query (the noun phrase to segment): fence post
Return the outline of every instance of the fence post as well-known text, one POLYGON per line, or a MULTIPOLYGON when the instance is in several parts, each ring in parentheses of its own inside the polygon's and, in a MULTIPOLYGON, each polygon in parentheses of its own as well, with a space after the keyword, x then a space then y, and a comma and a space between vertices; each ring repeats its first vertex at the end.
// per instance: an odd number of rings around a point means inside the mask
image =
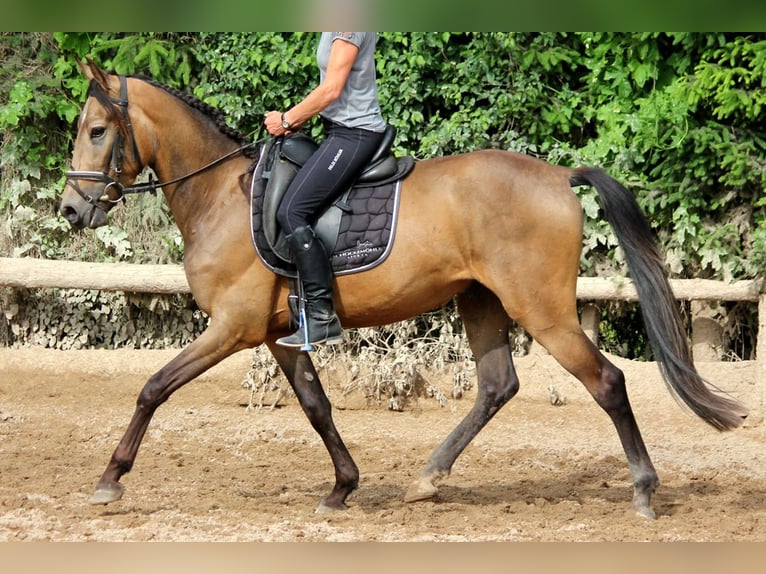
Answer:
POLYGON ((766 383, 766 294, 761 293, 759 297, 758 306, 758 326, 756 346, 756 374, 751 411, 744 426, 751 427, 757 426, 764 421, 764 399, 766 383))
POLYGON ((581 313, 581 323, 583 330, 589 339, 598 347, 599 341, 599 333, 600 311, 599 306, 592 302, 588 302, 583 305, 581 313))
POLYGON ((702 361, 720 361, 722 356, 723 342, 723 337, 721 323, 721 313, 718 309, 718 305, 712 305, 710 301, 702 300, 691 300, 690 305, 691 312, 692 350, 692 355, 695 362, 702 361))

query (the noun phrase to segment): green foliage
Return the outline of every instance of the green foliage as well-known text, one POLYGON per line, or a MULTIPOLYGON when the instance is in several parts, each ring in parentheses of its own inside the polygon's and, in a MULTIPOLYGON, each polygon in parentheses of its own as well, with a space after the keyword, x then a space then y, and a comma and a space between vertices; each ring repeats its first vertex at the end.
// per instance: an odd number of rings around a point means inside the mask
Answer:
MULTIPOLYGON (((672 276, 738 279, 762 277, 766 268, 766 203, 762 191, 766 182, 766 136, 760 120, 766 99, 766 34, 690 33, 555 33, 386 33, 379 34, 377 69, 384 116, 399 129, 395 151, 423 158, 497 147, 536 155, 556 164, 599 164, 633 190, 657 234, 672 276)), ((144 74, 189 92, 224 111, 233 127, 256 135, 265 111, 285 108, 299 101, 317 83, 315 33, 3 33, 0 37, 0 218, 0 255, 148 262, 180 262, 184 250, 164 201, 146 195, 114 210, 110 227, 97 233, 71 234, 55 211, 74 135, 73 124, 88 87, 74 59, 88 57, 117 72, 144 74)), ((585 214, 582 274, 621 275, 625 268, 613 234, 600 215, 599 201, 591 188, 577 188, 585 214)), ((612 310, 632 318, 630 308, 612 310)), ((316 136, 320 130, 316 122, 307 128, 316 136)))
POLYGON ((555 36, 551 34, 478 33, 474 34, 392 33, 380 35, 378 66, 381 98, 389 121, 399 128, 401 151, 423 158, 464 152, 488 147, 535 153, 547 149, 570 132, 577 105, 577 94, 558 82, 545 82, 542 78, 559 78, 561 70, 568 68, 575 51, 567 45, 554 45, 555 36))
POLYGON ((190 86, 194 95, 225 112, 233 125, 245 133, 257 133, 261 126, 264 112, 274 109, 284 109, 297 103, 319 81, 314 56, 316 48, 314 35, 305 33, 286 34, 282 33, 266 34, 240 33, 200 33, 195 43, 195 57, 198 64, 196 77, 190 86))
POLYGON ((71 102, 64 91, 52 75, 52 66, 57 57, 55 46, 48 35, 35 33, 13 34, 3 33, 0 37, 0 153, 1 174, 0 179, 0 213, 3 223, 0 236, 0 254, 50 256, 54 254, 67 229, 51 207, 59 193, 57 183, 59 176, 58 170, 69 139, 61 125, 71 122, 77 114, 78 107, 71 102))

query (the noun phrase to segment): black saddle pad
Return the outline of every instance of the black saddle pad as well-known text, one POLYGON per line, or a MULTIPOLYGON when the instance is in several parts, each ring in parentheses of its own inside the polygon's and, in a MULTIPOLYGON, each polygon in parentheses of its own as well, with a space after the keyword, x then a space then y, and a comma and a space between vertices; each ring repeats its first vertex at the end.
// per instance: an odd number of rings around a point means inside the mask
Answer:
MULTIPOLYGON (((396 226, 402 181, 401 180, 376 186, 366 186, 353 189, 329 209, 340 209, 340 225, 337 240, 330 256, 333 272, 337 275, 351 274, 371 269, 384 261, 392 249, 396 226)), ((285 261, 273 252, 264 234, 262 217, 265 187, 256 167, 251 186, 251 234, 256 251, 267 267, 279 275, 295 278, 297 274, 294 265, 285 261)))

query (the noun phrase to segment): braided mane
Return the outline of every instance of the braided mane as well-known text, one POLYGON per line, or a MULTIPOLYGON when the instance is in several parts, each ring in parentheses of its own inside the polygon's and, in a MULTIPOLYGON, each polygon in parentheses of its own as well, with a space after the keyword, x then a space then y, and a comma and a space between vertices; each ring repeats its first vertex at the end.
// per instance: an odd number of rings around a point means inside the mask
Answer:
MULTIPOLYGON (((168 86, 148 77, 141 75, 130 75, 129 77, 141 80, 153 86, 161 89, 184 102, 184 103, 202 113, 214 122, 220 132, 236 141, 242 146, 247 145, 252 143, 251 139, 244 133, 228 125, 222 111, 204 102, 192 95, 181 90, 168 86)), ((243 155, 253 158, 258 156, 260 150, 254 146, 243 149, 243 155)))

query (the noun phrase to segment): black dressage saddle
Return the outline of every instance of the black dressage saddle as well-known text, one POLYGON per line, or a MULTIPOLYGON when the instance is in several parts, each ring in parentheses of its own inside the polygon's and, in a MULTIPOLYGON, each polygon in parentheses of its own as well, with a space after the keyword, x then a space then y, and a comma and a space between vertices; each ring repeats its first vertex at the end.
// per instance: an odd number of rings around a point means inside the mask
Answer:
MULTIPOLYGON (((393 240, 401 183, 414 166, 415 160, 409 156, 397 158, 390 151, 396 135, 396 129, 389 125, 377 150, 354 184, 323 212, 311 226, 330 256, 335 275, 368 269, 384 260, 390 249, 393 240)), ((317 143, 307 136, 297 133, 287 137, 274 138, 264 149, 254 171, 251 190, 252 236, 258 254, 273 271, 286 276, 295 277, 295 271, 285 236, 276 219, 276 212, 287 188, 298 171, 318 148, 317 143)))

